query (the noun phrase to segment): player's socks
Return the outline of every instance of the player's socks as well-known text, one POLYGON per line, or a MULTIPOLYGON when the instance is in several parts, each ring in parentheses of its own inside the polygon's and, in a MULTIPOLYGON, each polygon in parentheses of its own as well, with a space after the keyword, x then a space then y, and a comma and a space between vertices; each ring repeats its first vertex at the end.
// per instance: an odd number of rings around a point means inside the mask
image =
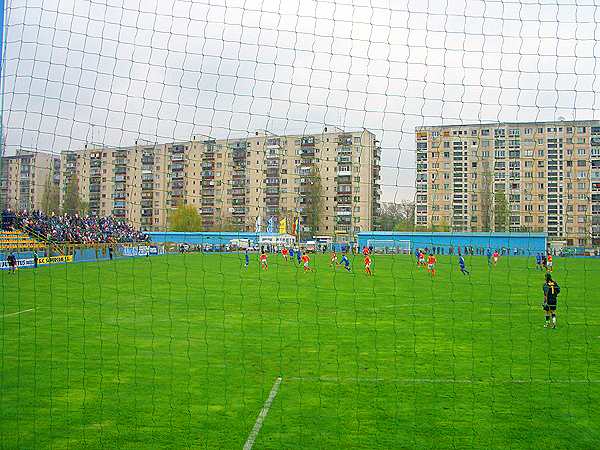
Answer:
POLYGON ((556 315, 553 314, 552 317, 552 324, 553 328, 556 328, 556 315))

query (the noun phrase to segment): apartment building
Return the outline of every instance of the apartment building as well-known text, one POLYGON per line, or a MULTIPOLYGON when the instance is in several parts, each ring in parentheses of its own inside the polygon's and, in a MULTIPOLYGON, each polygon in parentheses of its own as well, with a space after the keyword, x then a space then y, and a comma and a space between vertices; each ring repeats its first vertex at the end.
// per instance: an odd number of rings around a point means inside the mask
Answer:
POLYGON ((87 147, 79 151, 62 152, 63 169, 61 184, 63 194, 70 177, 76 172, 82 201, 89 202, 90 213, 121 217, 146 230, 166 230, 169 211, 184 203, 197 208, 206 230, 254 230, 257 217, 261 217, 264 230, 269 218, 288 218, 289 229, 296 215, 301 215, 301 230, 305 233, 350 236, 359 231, 372 229, 374 217, 378 214, 380 194, 379 176, 381 151, 374 134, 366 130, 348 133, 337 129, 328 131, 326 127, 321 134, 279 136, 263 132, 236 139, 215 139, 205 136, 195 136, 189 141, 155 145, 137 144, 131 147, 112 149, 87 147))
POLYGON ((130 221, 137 227, 147 229, 165 229, 167 224, 167 211, 165 207, 168 192, 167 187, 169 178, 167 161, 172 148, 184 148, 185 144, 158 145, 140 142, 130 147, 110 148, 88 144, 83 149, 75 151, 62 151, 61 156, 62 171, 60 181, 61 205, 72 177, 76 176, 80 199, 87 205, 89 214, 101 216, 112 216, 130 221))
POLYGON ((27 150, 17 150, 15 155, 2 157, 0 163, 0 208, 7 208, 15 210, 28 210, 43 209, 44 194, 48 183, 58 188, 60 172, 60 157, 54 154, 27 150))
POLYGON ((587 246, 600 244, 600 121, 559 121, 551 122, 475 124, 467 125, 417 127, 416 132, 416 225, 421 228, 457 231, 504 231, 547 232, 550 239, 565 241, 566 245, 587 246))

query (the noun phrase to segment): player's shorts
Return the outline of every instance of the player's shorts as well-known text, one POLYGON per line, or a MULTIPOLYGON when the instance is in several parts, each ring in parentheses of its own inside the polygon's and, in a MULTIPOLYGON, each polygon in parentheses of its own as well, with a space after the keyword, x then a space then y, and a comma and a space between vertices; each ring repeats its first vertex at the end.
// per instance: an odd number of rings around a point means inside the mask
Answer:
POLYGON ((435 264, 428 264, 428 268, 429 270, 433 270, 435 268, 435 264))
POLYGON ((307 262, 304 263, 304 268, 308 268, 309 267, 309 263, 307 262))
POLYGON ((493 257, 493 261, 496 263, 498 261, 498 257, 493 257))
POLYGON ((422 264, 426 261, 423 259, 419 259, 419 263, 423 263, 422 264))
POLYGON ((369 264, 365 264, 365 268, 368 269, 370 269, 371 265, 371 263, 367 263, 369 264))
POLYGON ((543 305, 543 309, 546 311, 555 311, 557 308, 557 304, 556 300, 552 300, 547 303, 544 303, 543 305))
POLYGON ((553 263, 552 261, 548 261, 546 265, 548 266, 546 267, 552 267, 553 263))

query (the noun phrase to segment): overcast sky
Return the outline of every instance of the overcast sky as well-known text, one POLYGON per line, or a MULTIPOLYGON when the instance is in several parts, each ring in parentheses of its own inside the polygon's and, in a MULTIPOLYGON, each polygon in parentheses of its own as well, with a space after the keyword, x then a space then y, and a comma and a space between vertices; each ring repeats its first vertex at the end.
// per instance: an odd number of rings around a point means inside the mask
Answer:
POLYGON ((595 58, 600 55, 600 12, 593 0, 514 1, 424 0, 344 0, 326 1, 292 0, 7 0, 7 41, 5 68, 4 123, 8 154, 21 147, 57 152, 81 147, 87 140, 112 146, 131 145, 137 137, 159 142, 188 139, 192 134, 206 134, 219 138, 243 136, 249 131, 265 129, 278 134, 318 132, 327 124, 353 130, 367 127, 379 137, 383 150, 383 189, 385 202, 414 197, 414 126, 487 121, 518 121, 597 118, 600 104, 600 67, 595 58))

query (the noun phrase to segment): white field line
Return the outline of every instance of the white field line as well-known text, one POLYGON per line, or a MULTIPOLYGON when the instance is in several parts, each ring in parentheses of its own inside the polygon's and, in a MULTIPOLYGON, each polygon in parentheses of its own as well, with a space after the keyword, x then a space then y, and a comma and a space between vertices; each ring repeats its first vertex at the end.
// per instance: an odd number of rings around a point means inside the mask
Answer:
POLYGON ((13 316, 32 311, 33 311, 37 308, 32 308, 30 309, 29 309, 13 313, 3 315, 2 318, 13 316))
POLYGON ((278 377, 275 381, 267 399, 264 404, 257 418, 254 426, 244 445, 243 450, 251 450, 252 448, 264 421, 277 394, 281 383, 283 378, 278 377))
POLYGON ((350 377, 346 378, 328 377, 286 377, 286 380, 295 381, 327 382, 332 383, 356 383, 360 382, 373 383, 408 384, 503 384, 531 384, 535 383, 560 384, 599 384, 600 380, 590 380, 576 379, 572 380, 564 379, 514 379, 492 380, 449 379, 423 378, 354 378, 350 377))

